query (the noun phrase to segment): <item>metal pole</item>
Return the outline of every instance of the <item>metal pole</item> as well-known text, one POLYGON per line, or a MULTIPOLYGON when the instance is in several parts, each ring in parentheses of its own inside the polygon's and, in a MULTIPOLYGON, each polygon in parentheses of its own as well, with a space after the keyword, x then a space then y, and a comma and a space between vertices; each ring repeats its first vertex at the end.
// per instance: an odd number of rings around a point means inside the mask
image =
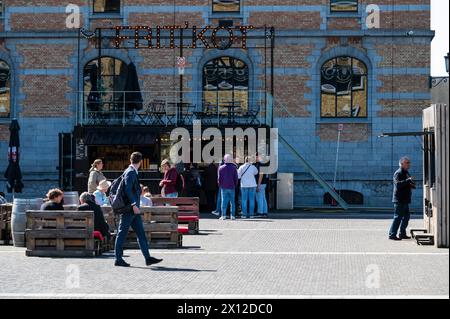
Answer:
MULTIPOLYGON (((181 120, 182 116, 183 98, 183 75, 181 71, 180 73, 180 99, 178 108, 179 112, 178 110, 177 124, 179 124, 181 120)), ((180 31, 180 58, 183 58, 183 53, 184 55, 183 48, 183 28, 181 28, 180 31)))
POLYGON ((339 156, 340 142, 341 134, 341 130, 338 130, 337 147, 336 155, 335 166, 334 176, 333 183, 333 188, 336 189, 337 174, 338 166, 339 156))
POLYGON ((272 108, 270 120, 270 126, 272 129, 274 125, 273 110, 274 100, 275 100, 274 95, 275 91, 274 88, 274 58, 275 38, 275 28, 273 27, 272 26, 270 31, 271 33, 271 86, 272 104, 272 108))

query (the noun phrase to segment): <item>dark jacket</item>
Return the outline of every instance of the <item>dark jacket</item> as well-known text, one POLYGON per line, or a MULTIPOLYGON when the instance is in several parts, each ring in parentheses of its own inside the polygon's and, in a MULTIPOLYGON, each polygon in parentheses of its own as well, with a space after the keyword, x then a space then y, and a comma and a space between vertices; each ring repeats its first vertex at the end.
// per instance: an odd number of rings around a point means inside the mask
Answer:
POLYGON ((102 211, 100 207, 94 202, 88 201, 90 202, 80 205, 78 208, 79 211, 93 211, 94 213, 94 230, 97 231, 101 232, 101 234, 105 237, 109 235, 109 227, 105 219, 102 211))
POLYGON ((411 177, 408 171, 399 168, 394 174, 393 181, 394 188, 393 193, 393 202, 396 203, 408 204, 411 203, 412 191, 415 187, 414 183, 410 180, 407 179, 411 177))
POLYGON ((59 204, 55 202, 51 201, 47 201, 46 203, 42 204, 40 210, 47 211, 64 211, 64 208, 62 204, 60 202, 59 204))
POLYGON ((125 170, 124 175, 124 186, 126 196, 129 204, 134 205, 136 205, 139 209, 140 207, 140 201, 141 189, 138 175, 135 169, 131 166, 130 166, 125 170))
POLYGON ((205 173, 205 190, 207 191, 211 191, 215 192, 218 188, 218 167, 213 163, 212 163, 206 168, 205 173))

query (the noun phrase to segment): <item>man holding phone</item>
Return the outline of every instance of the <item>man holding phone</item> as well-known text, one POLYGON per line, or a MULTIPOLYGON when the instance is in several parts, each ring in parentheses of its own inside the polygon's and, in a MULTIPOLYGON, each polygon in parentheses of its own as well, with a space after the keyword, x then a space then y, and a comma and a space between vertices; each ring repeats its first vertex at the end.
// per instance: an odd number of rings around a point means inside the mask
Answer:
POLYGON ((138 175, 138 171, 140 167, 142 159, 142 153, 136 152, 130 155, 130 166, 125 171, 123 175, 123 179, 125 195, 129 208, 121 216, 118 232, 115 245, 115 266, 122 267, 127 267, 131 266, 123 260, 123 245, 129 232, 130 225, 136 233, 139 245, 146 262, 148 266, 159 263, 163 259, 158 259, 150 256, 148 244, 140 212, 140 202, 141 188, 138 175))
POLYGON ((394 213, 394 219, 389 232, 389 240, 397 240, 410 239, 406 232, 410 218, 409 204, 411 203, 412 189, 416 188, 413 177, 410 176, 409 171, 411 164, 411 160, 407 157, 400 158, 399 164, 400 168, 394 173, 393 184, 394 184, 393 201, 395 210, 394 213), (400 232, 399 237, 396 236, 400 227, 400 232))

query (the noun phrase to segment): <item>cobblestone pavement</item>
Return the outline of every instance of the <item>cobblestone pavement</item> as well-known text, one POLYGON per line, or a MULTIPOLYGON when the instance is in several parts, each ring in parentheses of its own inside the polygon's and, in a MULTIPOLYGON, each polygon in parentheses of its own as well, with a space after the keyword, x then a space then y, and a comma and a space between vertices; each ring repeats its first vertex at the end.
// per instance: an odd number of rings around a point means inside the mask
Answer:
MULTIPOLYGON (((252 220, 222 221, 206 218, 201 220, 201 235, 184 237, 184 248, 179 250, 153 250, 154 256, 165 258, 161 266, 145 267, 139 251, 125 251, 133 268, 113 268, 113 256, 109 255, 93 259, 61 259, 25 257, 24 249, 0 246, 0 297, 115 298, 312 298, 328 297, 335 298, 358 297, 434 297, 449 298, 449 250, 417 245, 412 241, 391 242, 387 240, 387 232, 390 222, 390 215, 337 214, 303 213, 295 215, 283 215, 267 220, 252 220)), ((412 227, 422 227, 422 222, 416 219, 411 222, 412 227)))

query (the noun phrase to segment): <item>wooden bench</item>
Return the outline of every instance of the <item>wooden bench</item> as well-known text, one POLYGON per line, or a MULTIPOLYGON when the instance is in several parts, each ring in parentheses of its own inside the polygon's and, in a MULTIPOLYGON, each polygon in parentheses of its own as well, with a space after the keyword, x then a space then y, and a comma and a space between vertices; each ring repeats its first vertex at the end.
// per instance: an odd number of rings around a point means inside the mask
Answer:
POLYGON ((26 211, 27 220, 25 235, 27 248, 26 253, 27 256, 49 257, 91 257, 95 256, 94 222, 94 212, 65 211, 26 211))
POLYGON ((11 227, 11 224, 12 204, 1 204, 0 207, 0 245, 8 245, 12 242, 11 227))
MULTIPOLYGON (((149 245, 152 248, 160 248, 164 249, 171 248, 177 248, 182 246, 182 234, 178 234, 178 207, 166 206, 161 207, 142 207, 141 210, 144 227, 149 245)), ((105 206, 102 208, 106 220, 111 229, 111 232, 117 233, 120 219, 120 215, 114 214, 111 207, 105 206)), ((124 248, 131 249, 137 249, 139 248, 136 235, 131 228, 124 248)))
POLYGON ((189 227, 189 234, 199 234, 199 221, 200 217, 199 208, 199 198, 182 197, 176 198, 168 198, 156 197, 151 199, 155 206, 166 206, 164 205, 177 206, 178 208, 179 224, 187 224, 189 227))

